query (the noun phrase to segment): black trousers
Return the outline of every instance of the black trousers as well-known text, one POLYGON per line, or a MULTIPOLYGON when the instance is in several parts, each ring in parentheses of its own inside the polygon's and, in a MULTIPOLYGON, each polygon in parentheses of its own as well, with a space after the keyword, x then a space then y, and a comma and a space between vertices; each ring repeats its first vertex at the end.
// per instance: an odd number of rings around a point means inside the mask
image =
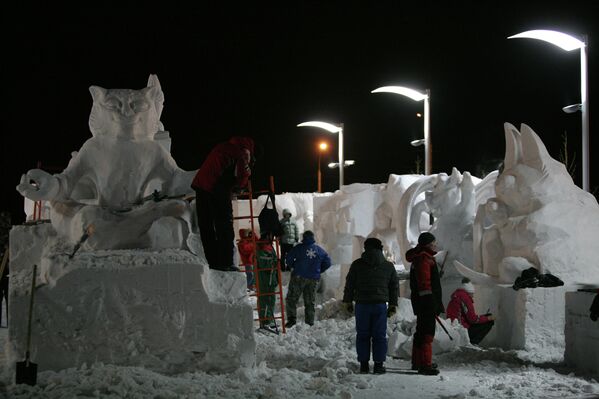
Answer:
POLYGON ((285 261, 287 253, 289 253, 294 246, 293 244, 280 243, 281 249, 281 270, 286 271, 290 268, 286 265, 286 261, 285 261))
POLYGON ((435 313, 427 311, 421 311, 417 316, 416 331, 414 335, 414 343, 418 346, 422 345, 427 339, 428 336, 432 343, 432 337, 434 337, 436 328, 436 324, 435 313))
POLYGON ((198 221, 198 225, 205 255, 210 268, 218 270, 229 270, 234 266, 233 262, 235 249, 234 244, 233 213, 230 192, 220 192, 210 193, 203 190, 196 190, 196 208, 198 221))
POLYGON ((7 313, 7 325, 8 323, 8 277, 3 277, 0 281, 0 324, 2 319, 3 305, 3 301, 7 302, 6 303, 7 313))
POLYGON ((489 321, 485 323, 474 324, 469 327, 468 332, 469 337, 472 344, 476 345, 481 342, 484 338, 490 331, 493 325, 494 325, 494 321, 489 321))

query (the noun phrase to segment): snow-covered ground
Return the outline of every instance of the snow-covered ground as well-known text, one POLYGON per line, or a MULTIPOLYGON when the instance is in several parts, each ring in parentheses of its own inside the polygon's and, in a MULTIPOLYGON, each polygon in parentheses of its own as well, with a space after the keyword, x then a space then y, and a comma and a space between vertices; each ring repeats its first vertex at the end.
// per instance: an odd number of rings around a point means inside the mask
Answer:
MULTIPOLYGON (((421 376, 408 371, 390 370, 384 375, 359 375, 354 346, 354 319, 338 314, 331 318, 319 321, 311 328, 301 322, 283 335, 256 333, 257 355, 255 368, 241 368, 230 374, 196 372, 168 375, 137 367, 122 367, 106 364, 93 364, 58 372, 48 371, 38 373, 38 386, 14 385, 0 389, 0 395, 11 398, 66 398, 87 397, 110 398, 364 398, 372 399, 397 397, 410 398, 599 398, 599 383, 593 378, 575 375, 560 364, 533 365, 520 360, 515 352, 473 347, 466 347, 434 357, 441 370, 440 376, 421 376)), ((409 361, 387 358, 386 367, 405 370, 410 367, 409 361)), ((6 339, 7 329, 0 329, 1 345, 6 339)), ((5 384, 11 377, 4 367, 2 375, 5 384)), ((4 364, 1 354, 0 363, 4 364)))

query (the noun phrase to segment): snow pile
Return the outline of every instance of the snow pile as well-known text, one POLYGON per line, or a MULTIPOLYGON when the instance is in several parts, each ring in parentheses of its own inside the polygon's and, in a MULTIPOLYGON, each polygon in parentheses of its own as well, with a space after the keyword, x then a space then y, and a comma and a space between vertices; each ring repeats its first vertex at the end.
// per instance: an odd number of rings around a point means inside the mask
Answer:
POLYGON ((388 373, 380 376, 359 374, 354 345, 354 318, 345 319, 339 318, 319 321, 311 328, 301 323, 290 329, 286 335, 256 334, 257 367, 240 367, 230 374, 208 373, 199 371, 170 374, 159 373, 137 367, 126 367, 97 363, 55 372, 47 371, 39 373, 37 386, 31 387, 24 385, 7 387, 9 396, 15 399, 38 398, 91 397, 114 398, 195 398, 199 397, 254 398, 357 398, 380 399, 399 396, 409 398, 536 398, 561 397, 592 398, 599 392, 599 385, 595 380, 557 372, 550 368, 540 368, 518 360, 514 353, 470 347, 435 356, 442 373, 435 377, 414 375, 409 369, 409 361, 387 358, 388 373))
POLYGON ((28 307, 33 263, 40 266, 36 286, 31 345, 32 356, 43 370, 56 370, 98 362, 120 365, 134 365, 169 373, 187 370, 230 370, 254 364, 254 349, 252 308, 246 298, 244 275, 210 270, 202 259, 186 251, 172 249, 161 251, 141 250, 81 251, 69 260, 70 246, 53 234, 51 224, 33 226, 17 226, 11 232, 10 326, 8 351, 10 364, 19 359, 25 350, 28 307))

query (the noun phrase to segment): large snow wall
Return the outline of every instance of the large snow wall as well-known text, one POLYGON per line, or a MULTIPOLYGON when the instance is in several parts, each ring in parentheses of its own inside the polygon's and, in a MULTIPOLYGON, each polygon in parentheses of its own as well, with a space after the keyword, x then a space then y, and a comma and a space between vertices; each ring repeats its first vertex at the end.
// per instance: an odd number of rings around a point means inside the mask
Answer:
POLYGON ((9 365, 22 360, 25 355, 27 323, 33 265, 38 265, 32 320, 31 359, 43 370, 56 370, 99 362, 121 365, 141 366, 164 372, 176 372, 193 369, 226 371, 255 363, 252 308, 245 296, 245 275, 210 270, 200 258, 184 250, 120 250, 80 252, 69 260, 72 247, 59 240, 50 223, 32 226, 15 226, 11 232, 10 327, 7 347, 9 365))

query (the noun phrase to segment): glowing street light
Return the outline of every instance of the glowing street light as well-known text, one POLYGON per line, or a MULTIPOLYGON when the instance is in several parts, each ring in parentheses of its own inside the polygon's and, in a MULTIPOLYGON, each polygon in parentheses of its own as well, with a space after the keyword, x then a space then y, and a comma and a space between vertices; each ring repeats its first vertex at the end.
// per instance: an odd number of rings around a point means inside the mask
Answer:
MULTIPOLYGON (((355 161, 353 160, 345 160, 344 163, 344 167, 346 167, 351 166, 355 164, 355 161)), ((336 163, 330 163, 329 162, 328 167, 332 169, 339 167, 339 163, 335 162, 336 163)))
POLYGON ((415 101, 424 101, 424 110, 423 114, 424 118, 424 139, 411 141, 411 145, 416 146, 424 144, 425 150, 425 174, 429 176, 432 172, 432 147, 430 133, 430 91, 428 88, 424 93, 410 88, 399 86, 386 86, 375 89, 370 93, 391 93, 405 96, 415 101))
POLYGON ((508 37, 508 39, 521 38, 538 39, 552 44, 566 51, 570 51, 580 49, 581 103, 564 107, 562 110, 567 113, 572 113, 580 110, 582 119, 582 166, 583 172, 582 187, 585 191, 589 192, 589 131, 588 96, 587 49, 587 36, 583 35, 582 40, 558 31, 546 30, 530 30, 508 37))
POLYGON ((310 121, 298 124, 297 127, 315 127, 323 129, 328 131, 331 133, 338 133, 338 141, 339 163, 343 166, 339 168, 339 188, 343 187, 344 181, 344 164, 345 166, 343 155, 343 122, 338 125, 334 125, 329 123, 317 121, 310 121))
POLYGON ((325 142, 320 142, 318 148, 319 146, 318 157, 318 164, 317 185, 317 192, 321 193, 322 191, 321 178, 321 156, 322 152, 326 151, 329 145, 325 142))

